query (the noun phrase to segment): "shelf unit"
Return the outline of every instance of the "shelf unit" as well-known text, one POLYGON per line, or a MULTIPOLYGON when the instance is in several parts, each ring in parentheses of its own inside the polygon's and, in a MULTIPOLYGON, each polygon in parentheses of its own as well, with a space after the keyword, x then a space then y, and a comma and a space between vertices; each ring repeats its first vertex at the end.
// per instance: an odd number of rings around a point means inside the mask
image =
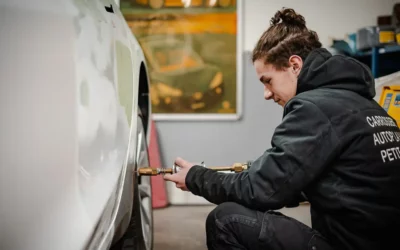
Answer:
POLYGON ((387 45, 385 46, 374 47, 371 49, 366 51, 358 52, 351 57, 353 57, 369 66, 371 69, 373 76, 376 78, 396 72, 400 70, 400 45, 387 45))

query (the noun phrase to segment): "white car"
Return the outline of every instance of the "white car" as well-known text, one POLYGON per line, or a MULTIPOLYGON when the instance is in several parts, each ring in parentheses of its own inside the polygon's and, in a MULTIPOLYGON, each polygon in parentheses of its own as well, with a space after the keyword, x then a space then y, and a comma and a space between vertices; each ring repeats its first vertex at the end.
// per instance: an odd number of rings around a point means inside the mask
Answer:
POLYGON ((39 0, 33 1, 11 0, 0 0, 0 117, 1 121, 0 140, 0 249, 17 250, 132 249, 153 249, 153 224, 150 177, 136 175, 137 168, 149 167, 148 150, 151 111, 149 96, 149 82, 146 63, 140 46, 127 25, 116 3, 112 0, 39 0))

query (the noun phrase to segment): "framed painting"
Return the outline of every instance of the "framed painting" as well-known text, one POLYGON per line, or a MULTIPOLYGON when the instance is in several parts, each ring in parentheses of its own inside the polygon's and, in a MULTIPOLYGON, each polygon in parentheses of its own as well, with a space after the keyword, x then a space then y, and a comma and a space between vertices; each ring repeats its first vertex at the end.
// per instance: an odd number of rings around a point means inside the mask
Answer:
POLYGON ((121 10, 131 30, 142 47, 147 62, 151 89, 150 90, 152 111, 154 120, 236 120, 240 118, 242 110, 241 100, 242 96, 242 40, 237 38, 242 38, 242 13, 241 0, 120 0, 121 10))

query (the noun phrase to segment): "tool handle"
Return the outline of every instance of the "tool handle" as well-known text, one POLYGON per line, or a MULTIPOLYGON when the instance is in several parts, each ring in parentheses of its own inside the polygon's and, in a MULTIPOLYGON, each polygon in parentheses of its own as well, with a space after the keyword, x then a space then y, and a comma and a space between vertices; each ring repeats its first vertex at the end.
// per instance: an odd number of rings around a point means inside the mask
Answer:
MULTIPOLYGON (((173 168, 150 168, 152 167, 141 168, 137 171, 139 175, 155 176, 156 175, 163 174, 161 175, 168 174, 174 174, 178 173, 181 169, 181 167, 174 163, 172 167, 173 168)), ((209 167, 207 168, 216 171, 229 171, 237 173, 247 170, 250 168, 252 162, 248 161, 247 163, 236 163, 231 166, 217 166, 209 167)), ((206 167, 203 161, 201 164, 196 164, 201 166, 206 167)))
POLYGON ((153 168, 147 167, 145 168, 139 168, 137 172, 138 172, 138 175, 153 176, 158 175, 159 173, 158 169, 157 168, 153 168))
POLYGON ((172 174, 178 173, 181 169, 180 166, 179 166, 174 163, 172 169, 172 174))
POLYGON ((230 166, 215 166, 211 167, 209 167, 207 168, 215 171, 232 171, 232 167, 230 166))
MULTIPOLYGON (((174 174, 179 172, 181 169, 182 168, 178 165, 174 163, 172 167, 172 171, 174 174)), ((205 167, 205 166, 204 162, 203 162, 199 164, 195 164, 195 165, 199 165, 205 167)))

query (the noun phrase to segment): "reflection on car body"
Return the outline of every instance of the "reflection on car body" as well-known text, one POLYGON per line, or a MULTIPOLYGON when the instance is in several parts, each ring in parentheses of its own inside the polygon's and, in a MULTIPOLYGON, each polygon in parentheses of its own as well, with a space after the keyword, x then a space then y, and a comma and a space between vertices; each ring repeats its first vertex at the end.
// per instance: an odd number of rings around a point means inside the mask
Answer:
POLYGON ((192 48, 190 44, 176 38, 157 35, 141 38, 139 40, 149 65, 151 84, 151 98, 152 104, 170 110, 180 111, 186 109, 195 110, 202 109, 219 101, 222 96, 224 90, 223 75, 221 71, 217 66, 204 63, 202 59, 192 48))

